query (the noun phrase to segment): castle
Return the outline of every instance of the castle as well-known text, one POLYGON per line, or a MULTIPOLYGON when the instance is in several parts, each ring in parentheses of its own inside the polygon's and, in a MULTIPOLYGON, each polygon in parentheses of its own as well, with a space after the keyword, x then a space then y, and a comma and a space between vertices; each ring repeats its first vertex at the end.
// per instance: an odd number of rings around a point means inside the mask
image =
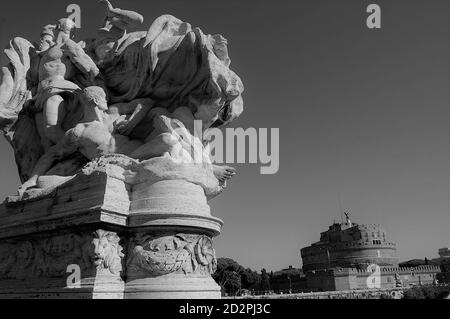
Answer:
POLYGON ((439 249, 439 258, 435 260, 434 261, 440 264, 442 272, 438 276, 438 278, 439 282, 443 282, 450 283, 450 248, 446 247, 448 248, 445 248, 439 249))
POLYGON ((351 222, 350 217, 346 213, 346 221, 341 223, 335 223, 326 231, 322 233, 320 241, 300 250, 303 263, 303 269, 306 274, 307 288, 312 291, 337 291, 376 288, 392 288, 404 286, 432 284, 436 282, 437 275, 441 272, 439 266, 423 266, 411 268, 399 267, 396 245, 388 240, 386 231, 382 229, 380 225, 360 225, 351 222))

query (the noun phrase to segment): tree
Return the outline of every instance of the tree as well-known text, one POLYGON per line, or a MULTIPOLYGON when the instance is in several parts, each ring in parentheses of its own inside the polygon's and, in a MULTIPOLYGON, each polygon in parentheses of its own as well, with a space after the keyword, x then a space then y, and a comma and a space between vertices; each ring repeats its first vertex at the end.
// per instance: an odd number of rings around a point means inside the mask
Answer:
MULTIPOLYGON (((220 285, 224 294, 235 295, 239 293, 241 289, 256 291, 261 290, 261 275, 257 272, 249 268, 245 268, 231 258, 218 258, 217 263, 217 270, 213 277, 216 282, 220 285)), ((270 288, 270 284, 266 284, 268 291, 270 288)), ((268 276, 266 271, 267 283, 268 281, 268 276)))
POLYGON ((230 295, 234 295, 238 292, 241 287, 241 274, 244 270, 244 268, 232 259, 228 258, 219 258, 217 261, 217 270, 213 276, 214 280, 220 285, 222 289, 222 293, 226 293, 230 295))
POLYGON ((246 268, 241 274, 242 289, 253 290, 258 290, 260 286, 261 278, 261 277, 257 272, 250 269, 250 268, 246 268))
POLYGON ((261 274, 261 291, 266 292, 270 290, 270 284, 269 277, 267 273, 266 269, 262 269, 261 274))
POLYGON ((271 287, 273 286, 274 274, 272 270, 269 275, 269 286, 271 287))
POLYGON ((433 287, 414 287, 404 292, 404 299, 437 299, 439 294, 439 290, 437 288, 433 287))
POLYGON ((403 299, 425 299, 423 292, 419 287, 413 287, 413 288, 406 290, 404 293, 403 299))

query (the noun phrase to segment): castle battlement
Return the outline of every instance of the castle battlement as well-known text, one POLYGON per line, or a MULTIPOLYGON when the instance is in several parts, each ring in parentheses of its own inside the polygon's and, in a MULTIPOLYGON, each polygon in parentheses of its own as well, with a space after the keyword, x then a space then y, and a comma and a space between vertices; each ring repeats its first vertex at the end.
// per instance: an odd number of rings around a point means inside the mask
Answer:
POLYGON ((364 267, 364 265, 376 264, 385 267, 389 266, 398 267, 398 262, 396 244, 390 241, 385 230, 379 225, 374 224, 370 225, 361 225, 351 222, 347 213, 347 221, 340 224, 337 223, 332 224, 327 231, 321 233, 320 241, 314 243, 308 247, 301 249, 301 254, 303 262, 303 269, 307 271, 331 268, 352 268, 359 269, 364 267))
MULTIPOLYGON (((421 285, 431 285, 437 281, 442 272, 440 266, 424 265, 416 267, 399 267, 397 255, 396 244, 390 241, 386 232, 379 224, 361 225, 351 222, 347 213, 347 221, 342 223, 335 223, 326 231, 321 233, 320 241, 300 250, 303 263, 303 270, 306 275, 307 287, 313 291, 337 291, 366 289, 370 286, 369 281, 378 279, 381 288, 393 289, 400 286, 421 285), (373 265, 377 265, 376 269, 373 265)), ((441 253, 448 252, 442 248, 441 253)))
MULTIPOLYGON (((427 265, 423 265, 425 266, 411 267, 381 267, 380 272, 383 274, 396 274, 403 275, 415 273, 436 273, 441 271, 439 266, 427 265)), ((369 275, 374 273, 363 269, 356 269, 357 274, 365 274, 369 275)), ((356 270, 352 268, 351 271, 352 271, 356 270)))
POLYGON ((440 274, 442 273, 440 267, 429 265, 409 268, 403 267, 387 267, 379 269, 379 273, 362 269, 352 268, 338 268, 326 269, 318 271, 311 271, 306 273, 307 285, 312 291, 333 291, 358 290, 370 288, 369 283, 370 280, 375 280, 374 276, 378 276, 379 280, 380 288, 384 289, 400 287, 405 287, 413 285, 430 285, 434 283, 438 280, 440 274))
POLYGON ((331 271, 335 274, 348 274, 357 273, 358 271, 358 269, 354 268, 336 268, 331 271))

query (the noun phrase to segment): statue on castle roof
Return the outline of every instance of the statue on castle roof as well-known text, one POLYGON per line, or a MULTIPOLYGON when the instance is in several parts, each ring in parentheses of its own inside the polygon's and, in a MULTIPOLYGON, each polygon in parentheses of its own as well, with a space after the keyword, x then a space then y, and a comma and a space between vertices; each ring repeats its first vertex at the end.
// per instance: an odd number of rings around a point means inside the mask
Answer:
POLYGON ((352 226, 353 225, 350 219, 349 214, 350 213, 345 212, 344 213, 346 217, 346 223, 348 226, 352 226))

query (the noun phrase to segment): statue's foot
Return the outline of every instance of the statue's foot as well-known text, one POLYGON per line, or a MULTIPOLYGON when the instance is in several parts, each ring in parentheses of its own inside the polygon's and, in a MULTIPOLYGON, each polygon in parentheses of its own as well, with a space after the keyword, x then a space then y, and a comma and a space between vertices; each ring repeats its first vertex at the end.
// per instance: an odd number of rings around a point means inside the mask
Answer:
POLYGON ((18 196, 23 197, 26 191, 33 188, 37 187, 37 180, 35 180, 33 179, 26 182, 20 186, 17 193, 18 193, 18 196))
POLYGON ((229 180, 236 175, 236 169, 233 168, 228 166, 214 166, 214 174, 218 180, 222 183, 225 183, 229 180))

